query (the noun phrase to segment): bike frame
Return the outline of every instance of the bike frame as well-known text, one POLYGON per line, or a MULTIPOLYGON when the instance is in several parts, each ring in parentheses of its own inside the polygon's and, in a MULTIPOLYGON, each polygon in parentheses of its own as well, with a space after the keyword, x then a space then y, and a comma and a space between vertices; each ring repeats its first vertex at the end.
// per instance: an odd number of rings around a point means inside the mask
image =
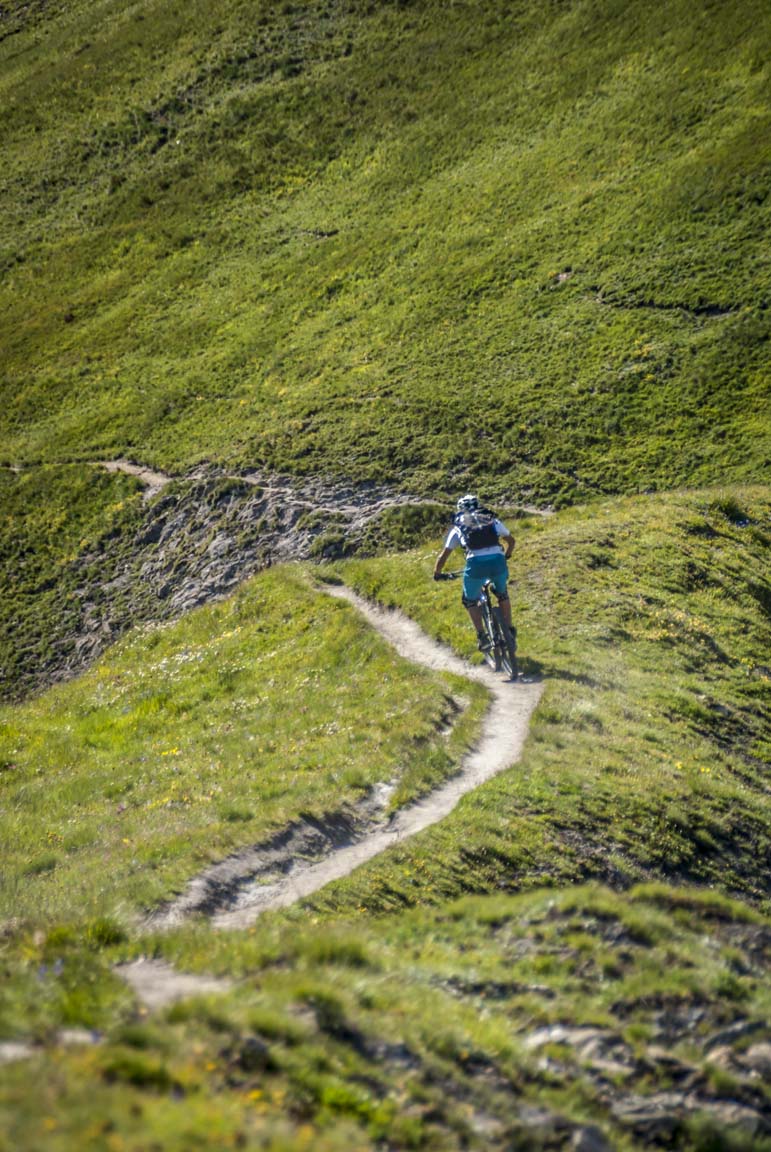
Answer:
MULTIPOLYGON (((484 582, 477 604, 481 610, 484 630, 490 642, 490 648, 483 653, 486 662, 497 672, 505 670, 514 681, 518 676, 518 665, 516 655, 516 629, 508 627, 502 615, 500 607, 492 602, 491 590, 494 586, 490 580, 484 582)), ((458 579, 463 574, 455 572, 444 574, 444 579, 458 579)))

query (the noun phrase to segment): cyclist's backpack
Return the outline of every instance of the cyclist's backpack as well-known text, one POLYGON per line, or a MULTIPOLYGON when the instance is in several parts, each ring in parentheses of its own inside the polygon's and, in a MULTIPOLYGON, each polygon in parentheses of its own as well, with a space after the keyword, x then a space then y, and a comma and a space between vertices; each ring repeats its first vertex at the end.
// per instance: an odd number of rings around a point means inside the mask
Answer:
POLYGON ((499 538, 495 528, 495 515, 487 509, 480 508, 476 510, 460 512, 453 516, 453 523, 458 529, 464 549, 474 551, 485 548, 494 547, 499 544, 499 538))

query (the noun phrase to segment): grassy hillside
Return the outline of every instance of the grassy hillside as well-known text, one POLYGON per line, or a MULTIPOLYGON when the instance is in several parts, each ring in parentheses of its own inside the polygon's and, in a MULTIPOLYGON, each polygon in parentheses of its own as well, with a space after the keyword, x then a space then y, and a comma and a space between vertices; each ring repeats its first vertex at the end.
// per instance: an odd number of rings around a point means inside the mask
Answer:
MULTIPOLYGON (((243 976, 230 994, 190 999, 151 1017, 114 1003, 112 1022, 102 1046, 39 1051, 32 1061, 6 1067, 0 1092, 0 1149, 67 1150, 74 1146, 125 1152, 148 1149, 243 1148, 288 1152, 402 1149, 509 1151, 590 1147, 623 1151, 655 1147, 728 1152, 768 1152, 767 1085, 758 1074, 768 1019, 768 990, 763 978, 769 938, 767 923, 726 899, 661 887, 637 888, 626 899, 600 888, 470 900, 371 922, 264 924, 251 936, 188 935, 179 955, 243 976)), ((94 950, 84 953, 60 931, 28 946, 31 983, 51 1002, 57 961, 67 971, 79 962, 95 978, 94 950)))
MULTIPOLYGON (((86 1134, 95 1148, 195 1147, 196 1143, 282 1149, 567 1147, 580 1130, 599 1127, 613 1148, 760 1149, 768 1147, 762 1067, 767 1033, 768 888, 769 645, 769 491, 757 487, 615 500, 515 524, 514 605, 526 667, 547 677, 545 693, 520 764, 467 797, 449 818, 325 890, 302 908, 266 915, 253 930, 217 934, 202 920, 159 936, 136 924, 135 911, 172 893, 208 858, 251 841, 308 809, 316 814, 361 795, 376 781, 401 778, 397 803, 450 771, 479 711, 475 700, 446 745, 447 697, 470 693, 395 660, 352 611, 308 587, 316 569, 277 568, 255 579, 233 600, 165 628, 138 631, 87 676, 21 707, 5 709, 0 798, 9 860, 3 950, 0 1038, 39 1042, 32 1061, 7 1067, 3 1091, 8 1147, 66 1148, 86 1134), (228 996, 190 1000, 149 1017, 109 968, 115 960, 139 955, 162 956, 182 969, 212 971, 238 982, 228 996), (98 1029, 102 1044, 62 1049, 59 1028, 98 1029), (287 652, 300 643, 308 655, 300 675, 287 665, 287 652)), ((410 554, 340 565, 336 574, 385 603, 397 603, 466 655, 474 639, 452 589, 429 580, 435 544, 410 554)))
POLYGON ((201 460, 391 480, 442 490, 484 473, 498 492, 565 501, 592 493, 761 478, 771 461, 767 404, 771 14, 761 1, 734 5, 605 1, 377 4, 326 0, 303 6, 263 3, 71 3, 27 5, 5 19, 0 47, 1 181, 3 460, 12 464, 56 463, 124 453, 179 471, 201 460))
POLYGON ((118 906, 138 910, 168 897, 207 862, 269 837, 300 818, 320 820, 332 813, 355 815, 354 805, 378 785, 393 784, 392 805, 402 804, 430 788, 454 770, 477 725, 486 698, 483 689, 452 677, 432 676, 397 658, 351 611, 308 587, 307 581, 290 569, 277 569, 256 579, 223 605, 193 613, 180 624, 140 628, 87 675, 19 708, 0 708, 0 839, 4 845, 0 914, 1 919, 113 914, 118 906))
MULTIPOLYGON (((546 686, 521 762, 464 799, 446 820, 252 930, 216 933, 203 916, 160 934, 141 915, 169 900, 209 863, 290 829, 362 825, 379 804, 402 805, 450 775, 480 726, 482 689, 406 665, 319 582, 336 579, 407 613, 463 655, 478 658, 456 588, 430 582, 437 540, 394 556, 272 568, 223 603, 128 634, 84 676, 0 712, 0 1062, 20 1043, 28 1055, 1 1068, 0 1150, 142 1152, 216 1146, 285 1152, 401 1149, 769 1150, 769 764, 771 760, 771 523, 768 337, 771 278, 771 8, 673 0, 320 0, 304 5, 275 0, 31 0, 0 15, 0 577, 0 674, 17 694, 95 619, 153 618, 154 585, 133 579, 169 528, 168 587, 178 580, 186 540, 205 558, 230 510, 234 572, 261 529, 230 506, 234 472, 279 474, 383 484, 439 500, 470 486, 504 507, 551 503, 555 517, 518 517, 513 599, 525 668, 546 686), (227 978, 232 988, 149 1013, 114 971, 116 962, 143 956, 227 978), (107 474, 93 463, 121 455, 177 475, 162 514, 131 477, 107 474)), ((385 519, 393 541, 436 521, 436 505, 385 519)))
MULTIPOLYGON (((523 765, 469 797, 442 825, 358 872, 354 894, 341 887, 343 904, 380 911, 463 892, 596 876, 624 884, 651 876, 711 884, 759 901, 769 890, 767 777, 771 739, 767 654, 771 647, 769 564, 771 504, 765 489, 628 499, 518 523, 513 603, 525 668, 547 680, 523 765)), ((205 860, 266 836, 306 812, 319 816, 363 795, 378 782, 399 782, 394 802, 400 804, 447 775, 473 730, 485 695, 471 685, 438 680, 391 656, 353 612, 308 586, 316 570, 279 566, 249 582, 237 596, 170 625, 140 627, 85 676, 1 713, 4 916, 114 912, 116 893, 136 908, 166 897, 205 860), (455 732, 448 748, 436 732, 449 724, 455 732), (97 867, 108 845, 110 873, 97 867)), ((475 659, 474 635, 459 604, 457 588, 431 582, 432 550, 328 567, 368 596, 401 607, 442 640, 475 659)))

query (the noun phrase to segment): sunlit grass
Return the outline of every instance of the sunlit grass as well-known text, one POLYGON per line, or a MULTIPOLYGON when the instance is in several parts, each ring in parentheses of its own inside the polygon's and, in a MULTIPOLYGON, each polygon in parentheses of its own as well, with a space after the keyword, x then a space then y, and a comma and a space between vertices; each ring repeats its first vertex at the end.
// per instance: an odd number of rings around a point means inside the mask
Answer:
POLYGON ((762 481, 769 469, 767 318, 770 10, 759 0, 732 6, 580 0, 575 3, 440 3, 272 3, 117 4, 70 1, 15 9, 0 48, 2 131, 0 179, 0 390, 3 400, 0 463, 27 469, 0 475, 0 551, 8 590, 0 607, 0 674, 13 692, 21 675, 53 664, 78 618, 77 569, 98 580, 94 550, 49 530, 63 508, 113 559, 131 553, 139 506, 125 478, 94 480, 71 464, 125 455, 181 474, 201 462, 385 483, 437 495, 484 484, 491 496, 560 506, 600 495, 712 483, 762 481))
MULTIPOLYGON (((388 858, 315 898, 324 909, 359 906, 370 911, 454 895, 463 890, 531 886, 549 875, 556 884, 595 874, 625 884, 650 874, 706 883, 764 902, 768 896, 769 812, 766 785, 769 739, 769 672, 764 654, 771 646, 771 627, 768 614, 769 506, 766 489, 706 492, 602 502, 546 520, 511 521, 518 542, 511 566, 513 607, 524 671, 545 677, 545 690, 521 764, 467 798, 446 821, 388 858)), ((397 557, 347 562, 339 570, 361 593, 406 611, 439 639, 472 657, 476 641, 459 602, 458 585, 435 585, 430 578, 437 546, 397 557)))
POLYGON ((483 473, 498 491, 565 503, 600 492, 760 478, 768 459, 766 344, 769 10, 761 1, 705 10, 681 3, 508 3, 350 4, 199 3, 178 10, 146 0, 129 11, 109 0, 96 24, 86 3, 28 12, 0 47, 0 89, 3 93, 3 374, 7 422, 0 453, 10 463, 58 462, 129 453, 180 471, 202 460, 389 481, 442 490, 483 473))
MULTIPOLYGON (((669 1089, 673 1059, 693 1068, 694 1083, 735 1101, 736 1081, 709 1059, 708 1040, 736 1021, 760 1039, 770 1006, 762 965, 768 817, 762 749, 768 747, 767 609, 768 491, 732 489, 598 503, 544 520, 511 520, 518 540, 511 580, 525 670, 545 677, 545 692, 520 764, 466 797, 448 818, 305 902, 241 932, 215 932, 201 920, 160 935, 135 927, 125 911, 167 894, 193 869, 300 812, 355 798, 397 764, 406 774, 434 758, 436 720, 460 684, 437 681, 398 660, 350 608, 311 586, 313 571, 294 566, 265 573, 230 600, 169 626, 138 630, 87 676, 4 715, 6 744, 21 758, 1 774, 4 820, 18 838, 9 859, 18 915, 3 937, 0 1036, 42 1043, 30 1062, 5 1067, 0 1105, 12 1144, 59 1152, 90 1133, 97 1146, 188 1148, 216 1133, 222 1148, 252 1140, 279 1150, 394 1146, 489 1149, 489 1123, 501 1123, 510 1140, 537 1140, 517 1127, 522 1105, 602 1127, 614 1147, 632 1152, 636 1138, 616 1120, 586 1055, 564 1040, 537 1039, 550 1026, 599 1029, 628 1067, 616 1089, 645 1095, 669 1089), (159 956, 183 971, 214 973, 237 983, 231 992, 183 1001, 151 1019, 111 969, 115 960, 159 956), (62 1027, 98 1029, 104 1043, 67 1052, 56 1040, 62 1027), (299 770, 298 716, 322 777, 299 770), (297 746, 298 763, 278 755, 279 738, 297 746), (616 888, 576 886, 592 875, 616 888), (353 775, 339 775, 341 750, 353 775)), ((403 607, 439 639, 478 660, 456 589, 429 579, 438 542, 413 553, 327 567, 373 599, 403 607)), ((700 1151, 706 1138, 743 1150, 741 1130, 714 1116, 703 1121, 681 1117, 679 1146, 700 1151)), ((445 765, 458 753, 480 702, 474 696, 445 765)), ((767 1107, 759 1087, 751 1106, 767 1107)))
POLYGON ((450 773, 475 730, 485 693, 463 683, 464 707, 472 705, 449 741, 437 733, 458 713, 456 681, 431 675, 400 659, 349 608, 310 588, 302 570, 289 567, 264 573, 222 605, 197 611, 178 624, 141 627, 108 654, 90 673, 19 708, 6 708, 0 716, 0 820, 4 854, 1 915, 24 918, 142 907, 169 895, 207 861, 254 842, 306 813, 318 816, 362 798, 377 782, 398 785, 398 803, 413 798, 450 773))

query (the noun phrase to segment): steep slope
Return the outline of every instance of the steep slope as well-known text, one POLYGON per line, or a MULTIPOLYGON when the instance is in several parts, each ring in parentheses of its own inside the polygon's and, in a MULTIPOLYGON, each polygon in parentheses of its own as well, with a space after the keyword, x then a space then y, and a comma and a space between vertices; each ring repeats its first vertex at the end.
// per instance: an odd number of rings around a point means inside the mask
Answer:
MULTIPOLYGON (((712 884, 761 902, 768 894, 769 651, 771 644, 768 583, 771 511, 767 489, 614 500, 548 518, 523 519, 517 533, 514 606, 526 669, 544 677, 547 687, 520 770, 488 784, 438 828, 401 847, 321 898, 333 907, 399 908, 414 899, 594 877, 622 884, 653 878, 712 884)), ((450 773, 479 716, 479 687, 444 685, 388 658, 351 610, 310 589, 293 568, 277 567, 257 577, 220 605, 200 609, 174 624, 138 628, 85 676, 17 707, 1 709, 0 755, 6 916, 32 914, 35 909, 109 911, 119 891, 136 906, 165 900, 197 872, 196 861, 271 837, 305 813, 318 820, 392 779, 400 782, 393 804, 422 793, 450 773), (108 875, 97 866, 107 845, 111 855, 108 875), (448 726, 455 734, 449 746, 436 733, 448 726)), ((369 599, 397 605, 439 639, 478 660, 457 593, 431 581, 432 553, 422 551, 345 563, 341 574, 369 599)))
MULTIPOLYGON (((0 661, 17 695, 92 619, 99 630, 165 612, 154 584, 133 580, 147 562, 172 591, 224 545, 215 526, 233 528, 226 583, 215 573, 199 599, 226 591, 268 538, 246 470, 290 493, 299 479, 360 495, 375 486, 440 501, 467 484, 510 506, 547 502, 562 511, 518 524, 515 606, 526 667, 546 688, 521 764, 469 795, 445 821, 249 932, 214 933, 206 920, 155 935, 140 914, 168 903, 213 858, 280 841, 310 855, 450 776, 477 731, 483 702, 477 686, 420 672, 395 658, 352 612, 312 588, 313 570, 273 568, 220 604, 130 634, 83 677, 0 713, 0 822, 3 839, 0 1026, 0 1151, 233 1147, 337 1152, 354 1148, 766 1150, 769 1146, 768 919, 771 606, 768 383, 771 12, 767 5, 618 0, 320 0, 316 2, 33 0, 0 15, 0 572, 11 590, 0 605, 0 661), (223 977, 231 992, 177 1003, 154 1018, 115 974, 114 964, 144 956, 223 977), (100 467, 119 456, 175 474, 161 497, 146 503, 138 480, 100 467), (655 493, 694 483, 724 487, 655 493), (157 555, 163 530, 175 553, 157 555)), ((340 565, 337 576, 468 656, 474 641, 454 592, 429 582, 434 545, 340 565)), ((304 520, 319 555, 341 553, 346 528, 326 503, 304 520)), ((436 502, 383 523, 400 545, 436 524, 436 502)))
POLYGON ((768 963, 769 923, 714 894, 686 892, 661 886, 636 889, 623 898, 602 888, 475 899, 377 920, 357 916, 330 924, 314 924, 304 914, 291 923, 263 923, 254 935, 189 933, 162 945, 189 966, 212 967, 236 980, 233 988, 172 1003, 156 1012, 132 1007, 118 979, 105 971, 106 950, 81 948, 60 929, 26 945, 29 962, 46 970, 28 981, 50 1003, 62 978, 55 970, 81 964, 95 985, 113 993, 112 1019, 103 1000, 99 1023, 109 1023, 102 1043, 38 1046, 25 1060, 3 1067, 0 1090, 0 1148, 56 1152, 87 1143, 101 1152, 233 1147, 287 1152, 411 1149, 488 1152, 592 1149, 601 1152, 665 1148, 691 1152, 768 1152, 768 1000, 763 978, 768 963))
POLYGON ((767 347, 771 18, 766 4, 623 3, 619 0, 472 4, 330 2, 299 6, 271 4, 73 3, 23 8, 0 45, 3 148, 3 458, 10 463, 55 462, 121 453, 177 471, 203 460, 390 481, 443 489, 484 471, 498 492, 567 500, 589 493, 761 477, 769 462, 767 347))

